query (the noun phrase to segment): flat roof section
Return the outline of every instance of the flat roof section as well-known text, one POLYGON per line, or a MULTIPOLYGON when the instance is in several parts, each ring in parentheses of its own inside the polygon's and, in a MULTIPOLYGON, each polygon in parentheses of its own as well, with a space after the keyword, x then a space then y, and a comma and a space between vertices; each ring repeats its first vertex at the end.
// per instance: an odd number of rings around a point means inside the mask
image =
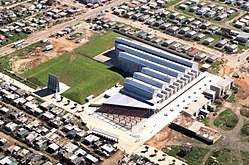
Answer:
POLYGON ((191 103, 187 106, 186 107, 183 111, 184 111, 189 114, 192 115, 198 111, 198 110, 202 108, 203 105, 206 105, 209 101, 208 99, 203 96, 205 95, 201 95, 198 97, 191 103))
POLYGON ((151 68, 159 71, 174 77, 180 77, 183 73, 167 67, 168 66, 164 66, 160 64, 147 60, 140 57, 138 57, 129 53, 124 52, 120 52, 118 58, 122 58, 130 61, 141 65, 142 66, 146 67, 150 67, 151 68))
POLYGON ((161 80, 170 83, 168 84, 172 84, 172 82, 176 80, 176 78, 161 72, 147 67, 143 67, 141 71, 141 72, 153 77, 154 77, 161 80))
POLYGON ((186 73, 190 68, 186 66, 180 64, 176 62, 168 60, 164 58, 145 52, 144 51, 133 48, 126 45, 120 44, 118 44, 117 47, 117 49, 120 49, 128 53, 132 54, 141 58, 149 60, 153 62, 155 62, 162 65, 166 66, 178 71, 186 73))
POLYGON ((170 60, 184 65, 195 69, 198 69, 198 63, 183 58, 175 55, 171 53, 164 51, 161 50, 156 48, 149 45, 148 45, 134 41, 129 40, 124 38, 118 37, 117 37, 115 41, 115 42, 127 45, 131 47, 139 49, 144 51, 164 58, 170 60))
POLYGON ((147 103, 140 101, 139 100, 126 95, 126 94, 119 93, 111 97, 102 104, 116 105, 117 106, 132 107, 146 109, 155 109, 157 108, 153 105, 151 105, 147 103))

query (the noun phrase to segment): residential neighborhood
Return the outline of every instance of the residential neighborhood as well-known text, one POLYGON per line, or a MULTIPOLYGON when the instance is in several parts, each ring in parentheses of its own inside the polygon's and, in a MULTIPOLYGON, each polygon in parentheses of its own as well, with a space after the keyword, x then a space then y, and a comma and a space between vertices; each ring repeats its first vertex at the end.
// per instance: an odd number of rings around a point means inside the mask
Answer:
POLYGON ((216 164, 249 165, 249 56, 248 52, 249 28, 249 6, 247 1, 234 0, 80 0, 0 0, 0 165, 135 165, 212 165, 216 164))

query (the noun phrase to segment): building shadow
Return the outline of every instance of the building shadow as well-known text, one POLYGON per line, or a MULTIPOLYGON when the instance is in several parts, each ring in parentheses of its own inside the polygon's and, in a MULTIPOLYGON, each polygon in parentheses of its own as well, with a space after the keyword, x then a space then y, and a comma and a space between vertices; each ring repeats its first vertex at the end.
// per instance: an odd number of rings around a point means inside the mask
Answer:
POLYGON ((110 70, 119 74, 123 77, 125 78, 128 77, 132 77, 132 74, 125 72, 124 72, 121 70, 113 66, 114 67, 107 68, 110 70))
POLYGON ((50 90, 46 87, 47 88, 44 88, 40 90, 34 92, 35 94, 41 97, 45 97, 53 94, 56 93, 50 90))

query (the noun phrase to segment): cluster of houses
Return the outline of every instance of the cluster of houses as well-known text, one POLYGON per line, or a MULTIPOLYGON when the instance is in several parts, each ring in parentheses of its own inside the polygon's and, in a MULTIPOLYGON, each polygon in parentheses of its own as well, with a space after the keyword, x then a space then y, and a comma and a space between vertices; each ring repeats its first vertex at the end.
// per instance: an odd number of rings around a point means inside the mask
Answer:
MULTIPOLYGON (((22 147, 4 138, 0 138, 0 151, 1 149, 0 158, 0 165, 9 165, 26 164, 30 164, 49 165, 53 165, 53 164, 46 156, 41 153, 35 153, 30 150, 27 148, 22 147)), ((59 163, 55 164, 58 165, 59 165, 59 163)))
MULTIPOLYGON (((239 49, 239 44, 246 45, 248 41, 247 35, 244 33, 234 33, 234 31, 229 29, 225 29, 215 25, 208 21, 204 21, 197 18, 191 17, 187 17, 177 12, 172 12, 160 6, 159 1, 153 2, 154 6, 150 5, 152 1, 148 2, 145 0, 133 1, 135 0, 123 3, 119 6, 112 8, 112 13, 118 16, 131 19, 145 24, 152 28, 157 29, 165 33, 187 40, 191 40, 207 46, 214 47, 222 51, 225 51, 231 53, 236 53, 239 49), (214 46, 218 43, 222 42, 222 46, 214 46), (224 39, 226 42, 225 44, 224 39)), ((154 34, 140 33, 139 36, 149 41, 159 42, 159 41, 154 34)), ((111 27, 110 24, 105 23, 96 22, 95 28, 99 30, 99 27, 104 27, 108 26, 111 27)), ((224 10, 222 6, 217 6, 215 10, 224 10)), ((173 47, 179 47, 181 46, 178 42, 171 48, 178 49, 173 47)), ((131 27, 127 27, 122 31, 129 31, 131 27)))
POLYGON ((237 20, 235 20, 233 26, 239 29, 241 29, 245 32, 249 32, 249 14, 246 14, 244 15, 237 20))
POLYGON ((226 3, 224 4, 230 5, 234 7, 236 7, 240 9, 247 10, 249 10, 249 5, 248 1, 244 0, 216 0, 219 1, 221 3, 226 3))
POLYGON ((19 20, 10 24, 0 27, 0 43, 2 43, 2 44, 8 40, 8 38, 12 37, 13 34, 23 33, 30 34, 34 32, 39 29, 41 29, 47 26, 51 26, 56 23, 57 20, 63 19, 68 17, 72 17, 76 14, 79 14, 81 11, 81 9, 77 8, 71 8, 65 9, 59 8, 55 8, 46 12, 44 16, 38 16, 19 20))
POLYGON ((37 0, 39 1, 32 1, 15 6, 11 8, 4 8, 4 9, 0 11, 0 22, 6 24, 13 22, 18 18, 26 18, 24 17, 30 16, 34 14, 40 13, 48 9, 50 7, 45 3, 48 1, 43 1, 37 0))
POLYGON ((6 6, 14 4, 22 1, 23 0, 0 0, 0 5, 2 6, 6 6))
POLYGON ((81 13, 82 9, 78 8, 71 7, 73 8, 64 8, 66 9, 55 8, 50 10, 45 13, 45 16, 49 17, 55 20, 58 19, 65 17, 70 17, 75 15, 81 13))
POLYGON ((187 1, 181 4, 180 4, 178 8, 182 10, 187 10, 188 12, 195 13, 195 14, 200 16, 203 18, 211 19, 215 19, 216 21, 220 21, 230 18, 238 13, 236 9, 230 8, 224 7, 226 6, 217 5, 213 3, 201 2, 198 1, 200 0, 189 0, 191 1, 187 1))
POLYGON ((0 93, 1 100, 5 103, 0 105, 0 131, 18 140, 39 151, 48 153, 50 156, 58 158, 61 162, 65 162, 70 165, 78 165, 83 163, 92 164, 97 164, 117 151, 117 146, 118 138, 100 130, 93 130, 89 133, 85 123, 80 120, 79 117, 67 112, 63 109, 58 107, 53 104, 43 101, 28 93, 14 85, 1 80, 0 84, 1 88, 0 93), (10 108, 9 105, 16 107, 16 109, 10 108))

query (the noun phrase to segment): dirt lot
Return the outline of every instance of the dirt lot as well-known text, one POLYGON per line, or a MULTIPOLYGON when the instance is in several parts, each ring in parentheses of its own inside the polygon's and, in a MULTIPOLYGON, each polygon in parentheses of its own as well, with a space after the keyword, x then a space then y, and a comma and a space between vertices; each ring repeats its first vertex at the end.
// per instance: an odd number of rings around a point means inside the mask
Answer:
POLYGON ((158 149, 162 149, 164 147, 168 145, 172 145, 172 143, 173 143, 182 136, 181 134, 173 130, 166 126, 167 127, 165 127, 158 133, 153 137, 144 144, 146 144, 154 147, 158 149))
POLYGON ((220 71, 219 74, 220 76, 229 75, 227 74, 231 75, 235 74, 235 73, 239 75, 239 78, 235 78, 235 83, 239 85, 240 86, 239 95, 238 93, 238 98, 241 104, 248 104, 249 100, 249 64, 247 63, 242 64, 238 63, 234 63, 228 62, 222 66, 220 71))
POLYGON ((50 38, 49 41, 53 46, 54 47, 53 50, 49 51, 43 51, 44 48, 38 47, 33 51, 28 54, 23 58, 22 56, 22 58, 15 56, 11 58, 12 68, 14 72, 18 73, 22 73, 23 71, 34 67, 49 60, 53 59, 62 55, 65 53, 73 51, 76 48, 86 43, 92 34, 90 31, 86 31, 82 37, 81 43, 80 44, 76 44, 74 40, 68 40, 64 37, 58 38, 50 38))
POLYGON ((118 151, 113 155, 109 158, 104 161, 101 165, 116 165, 119 160, 123 157, 124 153, 124 152, 120 150, 118 151))

